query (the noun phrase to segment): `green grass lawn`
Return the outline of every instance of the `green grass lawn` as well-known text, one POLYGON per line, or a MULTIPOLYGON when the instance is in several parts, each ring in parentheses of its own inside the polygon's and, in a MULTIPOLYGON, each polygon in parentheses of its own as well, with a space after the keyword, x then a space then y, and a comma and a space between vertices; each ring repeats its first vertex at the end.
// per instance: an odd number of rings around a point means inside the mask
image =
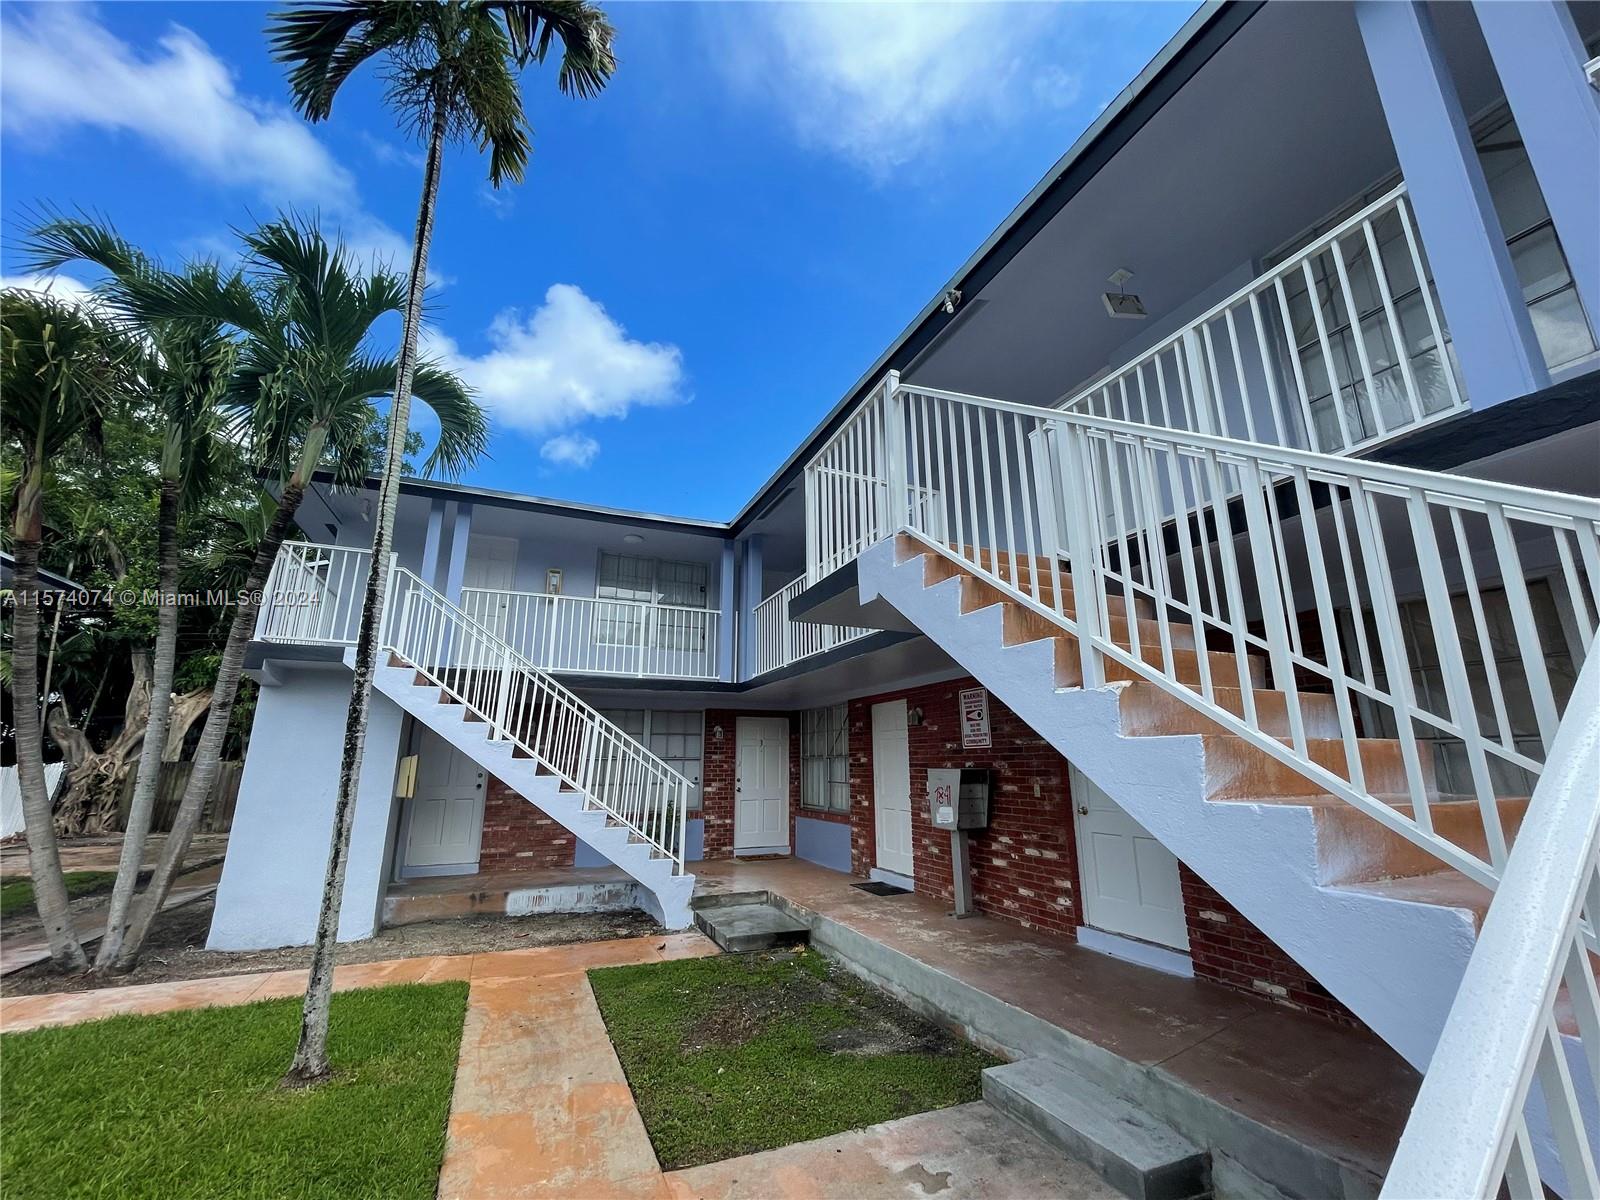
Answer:
MULTIPOLYGON (((31 912, 34 908, 34 894, 32 880, 24 875, 0 879, 0 916, 9 916, 16 912, 25 910, 31 912)), ((73 897, 111 890, 116 876, 116 871, 74 871, 65 873, 64 877, 69 895, 73 897)))
POLYGON ((355 991, 334 995, 330 1050, 337 1078, 315 1089, 288 1092, 277 1086, 294 1050, 301 1007, 299 998, 154 1016, 121 1016, 86 1024, 0 1037, 0 1105, 4 1122, 0 1168, 7 1200, 77 1197, 272 1197, 434 1197, 468 992, 464 981, 355 991))
POLYGON ((676 1169, 781 1146, 980 1098, 980 1070, 998 1061, 951 1036, 812 952, 720 956, 590 971, 589 980, 662 1166, 676 1169))

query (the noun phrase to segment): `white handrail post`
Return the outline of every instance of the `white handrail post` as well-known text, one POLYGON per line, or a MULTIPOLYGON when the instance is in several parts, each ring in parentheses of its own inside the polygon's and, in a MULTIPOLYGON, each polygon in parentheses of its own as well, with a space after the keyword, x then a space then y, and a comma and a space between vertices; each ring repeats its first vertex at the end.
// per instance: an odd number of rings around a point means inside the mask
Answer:
POLYGON ((383 611, 380 616, 379 637, 379 649, 391 648, 389 644, 393 638, 393 617, 396 605, 396 585, 399 571, 398 554, 391 552, 387 569, 387 577, 384 592, 385 602, 383 611))
MULTIPOLYGON (((1091 465, 1086 431, 1075 423, 1046 428, 1034 446, 1041 494, 1041 517, 1049 551, 1054 553, 1058 517, 1066 526, 1070 573, 1073 587, 1073 619, 1077 627, 1082 685, 1086 690, 1099 687, 1104 682, 1098 643, 1101 634, 1094 568, 1100 522, 1093 500, 1095 489, 1088 484, 1091 465), (1077 501, 1069 506, 1064 503, 1068 485, 1077 501), (1054 471, 1049 462, 1053 457, 1060 467, 1054 471)), ((1065 597, 1058 597, 1062 613, 1066 612, 1065 597)))
POLYGON ((894 536, 907 521, 909 510, 907 484, 905 427, 899 385, 899 371, 889 370, 883 380, 883 402, 884 408, 883 431, 884 437, 882 470, 887 492, 885 517, 886 527, 881 532, 886 536, 894 536))
POLYGON ((512 673, 512 652, 508 644, 501 648, 501 658, 491 737, 495 740, 504 740, 507 735, 507 721, 512 673))
POLYGON ((685 873, 686 865, 686 831, 689 811, 687 805, 690 785, 686 779, 679 782, 678 790, 679 799, 678 805, 677 853, 676 858, 679 874, 685 873))
POLYGON ((288 546, 281 546, 273 561, 265 586, 263 600, 258 610, 253 637, 257 640, 264 640, 275 607, 276 589, 280 573, 280 564, 288 550, 288 546))
POLYGON ((804 472, 804 498, 806 553, 806 579, 808 585, 816 583, 821 577, 819 566, 820 548, 819 514, 816 500, 815 465, 808 464, 804 472))
POLYGON ((1193 327, 1183 333, 1184 360, 1196 416, 1197 432, 1214 435, 1218 432, 1212 405, 1218 402, 1218 398, 1212 396, 1205 368, 1201 340, 1193 327))

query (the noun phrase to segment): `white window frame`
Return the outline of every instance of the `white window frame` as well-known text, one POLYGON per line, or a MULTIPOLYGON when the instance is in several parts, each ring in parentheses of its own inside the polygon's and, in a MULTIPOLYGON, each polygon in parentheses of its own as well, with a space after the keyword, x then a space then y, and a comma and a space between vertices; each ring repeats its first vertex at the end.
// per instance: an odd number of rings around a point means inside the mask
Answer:
POLYGON ((601 715, 615 724, 642 746, 678 770, 678 764, 698 763, 698 769, 686 775, 692 784, 687 808, 691 811, 699 811, 702 806, 702 782, 704 770, 705 742, 704 712, 693 710, 656 710, 631 708, 602 710, 601 715), (663 753, 658 738, 685 737, 698 737, 700 754, 695 760, 663 753), (656 729, 657 718, 667 718, 692 717, 695 730, 656 729), (639 719, 636 726, 634 719, 636 713, 639 719))
POLYGON ((848 813, 850 805, 848 704, 841 703, 802 711, 800 730, 800 808, 806 811, 848 813), (817 797, 818 788, 825 790, 825 795, 817 797))

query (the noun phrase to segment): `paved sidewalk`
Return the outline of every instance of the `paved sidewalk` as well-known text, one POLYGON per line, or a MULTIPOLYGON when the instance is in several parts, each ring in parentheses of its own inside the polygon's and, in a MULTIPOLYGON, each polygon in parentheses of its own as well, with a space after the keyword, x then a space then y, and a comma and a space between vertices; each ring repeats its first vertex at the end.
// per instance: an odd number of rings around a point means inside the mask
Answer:
MULTIPOLYGON (((1110 1200, 1099 1179, 982 1104, 968 1104, 686 1171, 662 1172, 585 976, 590 968, 715 955, 718 948, 698 933, 686 933, 471 955, 422 957, 337 967, 334 987, 341 990, 408 982, 468 979, 470 989, 438 1192, 439 1200, 690 1200, 697 1197, 814 1200, 873 1197, 919 1200, 936 1192, 944 1200, 1110 1200)), ((292 970, 62 994, 0 998, 0 1033, 75 1023, 123 1013, 157 1013, 299 995, 307 972, 292 970)))

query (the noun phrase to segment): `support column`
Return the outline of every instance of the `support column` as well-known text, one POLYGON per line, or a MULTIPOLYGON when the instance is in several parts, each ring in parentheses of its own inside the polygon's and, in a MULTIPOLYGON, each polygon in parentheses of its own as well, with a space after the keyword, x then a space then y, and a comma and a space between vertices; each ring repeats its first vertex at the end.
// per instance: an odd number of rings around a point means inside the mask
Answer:
POLYGON ((447 599, 456 604, 460 602, 469 543, 472 512, 472 504, 458 501, 454 517, 445 584, 442 590, 447 599))
POLYGON ((753 533, 745 540, 740 603, 740 669, 742 678, 750 678, 756 673, 756 647, 755 610, 763 598, 763 535, 753 533))
POLYGON ((419 573, 422 580, 430 587, 438 587, 438 569, 444 525, 445 501, 440 498, 434 498, 430 502, 425 535, 424 549, 419 573))
POLYGON ((1459 100, 1425 6, 1417 0, 1357 0, 1357 20, 1472 405, 1478 410, 1547 386, 1549 379, 1459 100))
POLYGON ((720 616, 719 614, 717 658, 719 678, 732 683, 743 677, 735 658, 735 648, 739 641, 736 637, 738 622, 738 588, 736 574, 735 541, 731 537, 722 543, 718 590, 720 616))
POLYGON ((1586 55, 1567 4, 1558 0, 1532 0, 1515 4, 1477 0, 1474 9, 1515 119, 1592 329, 1600 319, 1600 94, 1588 83, 1583 70, 1586 55))

